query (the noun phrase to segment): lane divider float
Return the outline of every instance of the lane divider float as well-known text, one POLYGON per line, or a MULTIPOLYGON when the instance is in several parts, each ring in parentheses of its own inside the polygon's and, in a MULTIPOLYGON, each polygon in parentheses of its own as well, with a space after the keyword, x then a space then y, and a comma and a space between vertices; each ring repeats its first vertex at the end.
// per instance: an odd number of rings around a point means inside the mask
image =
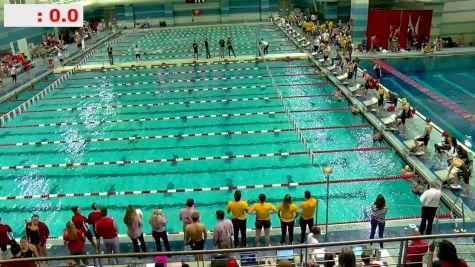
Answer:
MULTIPOLYGON (((309 151, 296 151, 292 152, 261 153, 257 154, 247 154, 229 155, 209 156, 191 157, 177 158, 151 159, 131 160, 108 161, 92 162, 59 163, 45 164, 18 165, 4 166, 0 166, 0 170, 34 169, 53 168, 65 168, 87 166, 114 165, 144 164, 161 163, 172 162, 173 163, 189 161, 227 160, 230 159, 258 158, 275 157, 297 156, 300 155, 307 155, 309 151)), ((317 154, 339 153, 348 152, 361 152, 372 151, 387 150, 391 148, 388 146, 377 146, 375 147, 362 147, 342 149, 312 151, 312 153, 317 154)))
MULTIPOLYGON (((143 136, 121 137, 102 138, 84 139, 66 140, 46 141, 26 142, 10 143, 6 143, 0 144, 0 147, 23 146, 50 145, 56 144, 79 143, 105 142, 114 141, 130 141, 139 140, 176 138, 199 137, 218 136, 237 135, 254 134, 269 133, 273 133, 290 132, 294 130, 293 128, 288 128, 286 129, 270 129, 262 130, 228 131, 220 132, 198 133, 180 134, 158 135, 143 136)), ((344 125, 328 126, 316 127, 300 128, 300 130, 305 131, 327 130, 338 129, 345 129, 360 128, 369 127, 369 124, 357 124, 355 125, 344 125)))
MULTIPOLYGON (((280 97, 255 97, 253 98, 244 98, 222 99, 201 100, 187 101, 168 102, 160 103, 148 103, 130 104, 116 105, 98 106, 76 107, 72 107, 52 109, 34 110, 24 111, 24 113, 39 113, 52 112, 69 111, 84 110, 107 109, 127 108, 142 107, 152 107, 161 106, 184 105, 204 104, 217 103, 230 103, 235 102, 258 101, 264 101, 277 99, 280 97)), ((306 95, 288 96, 282 98, 287 98, 291 99, 298 98, 327 97, 334 96, 334 94, 316 94, 312 95, 306 95)))
MULTIPOLYGON (((216 187, 194 188, 170 189, 149 190, 127 191, 87 192, 89 193, 67 193, 49 194, 33 195, 11 196, 0 196, 0 200, 38 199, 66 198, 73 197, 83 197, 106 196, 135 195, 164 194, 184 193, 193 192, 225 191, 234 190, 256 189, 269 188, 275 188, 288 187, 303 186, 322 185, 328 183, 325 181, 309 181, 305 182, 282 183, 272 184, 256 184, 250 185, 228 186, 216 187)), ((410 176, 403 176, 397 175, 395 176, 367 177, 363 178, 355 178, 331 180, 329 182, 330 184, 353 183, 375 181, 387 181, 413 178, 410 176)))
MULTIPOLYGON (((199 119, 209 118, 232 117, 238 117, 260 115, 270 115, 285 114, 285 111, 268 111, 264 112, 258 112, 236 113, 219 114, 199 115, 180 116, 168 117, 141 118, 129 119, 121 119, 111 120, 95 121, 73 122, 49 123, 35 124, 23 125, 1 126, 0 128, 20 128, 43 127, 59 126, 78 125, 91 125, 95 124, 97 125, 107 123, 118 123, 135 122, 158 121, 176 120, 199 119)), ((352 109, 349 107, 347 108, 328 108, 324 109, 304 110, 297 110, 289 111, 292 113, 305 113, 318 112, 341 111, 347 111, 352 109)))

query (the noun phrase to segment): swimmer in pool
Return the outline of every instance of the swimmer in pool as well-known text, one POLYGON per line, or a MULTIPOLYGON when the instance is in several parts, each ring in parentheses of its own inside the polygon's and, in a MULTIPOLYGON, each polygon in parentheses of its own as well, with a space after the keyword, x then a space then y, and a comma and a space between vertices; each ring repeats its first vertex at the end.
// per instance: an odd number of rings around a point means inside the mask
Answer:
POLYGON ((336 98, 337 102, 340 102, 344 100, 344 97, 341 91, 336 87, 334 87, 334 94, 336 98))
POLYGON ((359 113, 360 112, 357 106, 355 105, 353 105, 351 111, 353 115, 355 115, 359 113))
POLYGON ((375 129, 373 132, 373 141, 382 141, 383 137, 382 133, 379 131, 375 129))

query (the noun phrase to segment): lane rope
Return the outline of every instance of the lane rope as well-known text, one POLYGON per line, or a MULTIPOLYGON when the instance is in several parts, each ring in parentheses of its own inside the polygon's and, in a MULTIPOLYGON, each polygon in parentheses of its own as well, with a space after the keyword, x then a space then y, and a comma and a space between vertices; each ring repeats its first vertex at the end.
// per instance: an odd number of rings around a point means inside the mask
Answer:
MULTIPOLYGON (((29 110, 23 112, 25 113, 39 113, 52 112, 67 111, 84 110, 107 109, 127 108, 144 107, 168 106, 177 105, 190 105, 199 104, 222 103, 242 102, 251 101, 264 101, 277 99, 280 97, 255 97, 253 98, 244 98, 222 99, 201 100, 187 101, 168 102, 160 103, 146 103, 132 104, 114 105, 98 106, 76 107, 70 107, 53 109, 33 110, 29 110)), ((316 94, 312 95, 307 95, 287 96, 282 98, 285 98, 291 99, 298 98, 327 97, 335 96, 334 94, 316 94)))
POLYGON ((464 117, 464 115, 470 114, 469 112, 461 107, 455 103, 451 102, 443 97, 435 93, 419 83, 402 73, 397 70, 393 67, 387 64, 381 60, 373 59, 372 61, 378 64, 387 71, 391 73, 411 86, 421 92, 430 97, 439 103, 451 110, 458 115, 470 121, 475 124, 475 122, 473 119, 464 117))
MULTIPOLYGON (((48 145, 58 144, 77 143, 107 142, 112 141, 131 141, 136 140, 159 139, 175 138, 200 137, 215 136, 238 135, 253 134, 268 133, 272 133, 289 132, 294 130, 292 127, 287 129, 273 129, 259 130, 237 131, 212 132, 206 133, 175 134, 165 135, 136 136, 128 137, 118 137, 104 138, 84 139, 66 140, 46 141, 26 142, 10 143, 6 143, 0 144, 0 147, 23 146, 48 145)), ((336 129, 348 129, 369 127, 369 124, 357 124, 355 125, 345 125, 329 126, 317 127, 301 128, 302 131, 329 130, 336 129)))
MULTIPOLYGON (((251 189, 274 188, 303 186, 322 185, 328 183, 325 181, 307 181, 305 182, 282 183, 272 184, 257 184, 247 185, 231 186, 213 187, 193 188, 171 189, 148 190, 126 191, 86 192, 88 193, 67 193, 49 194, 33 195, 11 196, 0 196, 0 200, 38 199, 66 198, 73 197, 109 196, 128 195, 166 194, 197 192, 223 191, 251 189)), ((413 178, 415 176, 405 176, 397 175, 395 176, 365 177, 366 178, 352 178, 333 180, 328 181, 330 184, 353 183, 375 181, 387 181, 413 178)))
MULTIPOLYGON (((172 68, 184 66, 195 66, 218 65, 223 65, 234 64, 232 65, 243 64, 258 63, 262 61, 259 59, 256 60, 254 59, 241 60, 237 59, 229 59, 225 58, 225 59, 219 61, 207 62, 197 61, 189 63, 186 62, 182 63, 163 63, 155 65, 143 66, 137 66, 133 65, 130 67, 106 68, 103 67, 99 68, 95 68, 93 67, 82 70, 80 69, 76 72, 113 72, 123 70, 138 70, 142 69, 165 68, 172 68)), ((308 58, 286 57, 284 58, 277 58, 269 60, 272 62, 277 62, 281 61, 285 62, 298 61, 308 61, 308 58)))
POLYGON ((95 54, 95 49, 92 49, 85 57, 71 69, 59 78, 35 95, 22 104, 11 111, 5 114, 0 117, 0 127, 2 127, 9 121, 27 109, 51 91, 57 88, 62 83, 66 80, 88 61, 91 56, 95 54))
MULTIPOLYGON (((188 161, 197 161, 220 160, 250 158, 280 157, 290 156, 307 155, 309 151, 295 151, 293 152, 282 152, 270 153, 248 154, 228 155, 212 156, 191 157, 177 158, 154 159, 132 160, 107 161, 95 162, 86 162, 64 163, 41 164, 23 165, 0 166, 0 170, 23 169, 33 169, 73 167, 107 165, 118 165, 141 164, 159 163, 172 162, 172 163, 188 161)), ((391 148, 388 146, 377 146, 375 147, 363 147, 343 149, 323 150, 312 151, 313 153, 318 154, 350 152, 376 151, 381 150, 387 150, 391 148)))
MULTIPOLYGON (((166 117, 141 118, 129 119, 121 119, 111 120, 95 121, 73 122, 50 123, 34 124, 24 125, 2 126, 0 128, 20 128, 43 127, 59 126, 76 125, 97 125, 107 123, 120 123, 135 122, 158 121, 176 120, 197 119, 211 118, 228 117, 238 117, 260 115, 272 115, 283 114, 287 111, 267 111, 265 112, 257 112, 237 113, 219 114, 197 115, 166 117)), ((297 110, 289 111, 292 113, 305 113, 318 112, 341 111, 347 111, 352 109, 349 107, 347 108, 328 108, 324 109, 304 110, 297 110)))
MULTIPOLYGON (((269 75, 247 75, 243 76, 222 77, 204 78, 181 79, 173 80, 166 80, 152 81, 138 82, 116 83, 112 83, 101 85, 84 85, 81 87, 86 88, 109 87, 122 86, 138 85, 153 84, 161 84, 190 82, 205 81, 229 80, 255 79, 258 78, 269 78, 269 75)), ((314 73, 299 73, 297 74, 285 74, 273 75, 274 77, 301 76, 307 76, 318 75, 314 73)), ((81 86, 76 87, 80 88, 81 86)))
MULTIPOLYGON (((252 67, 247 67, 245 68, 226 68, 222 69, 202 70, 179 71, 161 72, 152 73, 132 74, 116 75, 100 76, 80 78, 71 78, 68 80, 89 80, 98 79, 119 78, 142 77, 151 76, 167 75, 178 74, 185 74, 208 73, 214 73, 221 72, 236 71, 259 70, 266 68, 252 67)), ((288 68, 312 68, 312 66, 306 65, 297 65, 293 66, 280 66, 270 67, 271 69, 288 68)))

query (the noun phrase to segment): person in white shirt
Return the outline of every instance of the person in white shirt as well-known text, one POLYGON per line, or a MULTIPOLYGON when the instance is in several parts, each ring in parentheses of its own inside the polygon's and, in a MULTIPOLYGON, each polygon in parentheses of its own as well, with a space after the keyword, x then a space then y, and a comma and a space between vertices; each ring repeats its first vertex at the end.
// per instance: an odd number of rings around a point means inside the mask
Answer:
POLYGON ((10 70, 10 72, 12 79, 12 83, 15 84, 17 80, 17 71, 15 66, 12 66, 10 70))
POLYGON ((427 190, 421 195, 420 200, 422 206, 421 215, 421 222, 419 228, 420 233, 424 236, 424 231, 428 235, 432 234, 432 226, 439 204, 441 196, 441 185, 440 181, 436 181, 432 183, 431 182, 431 186, 429 190, 427 190), (427 230, 425 229, 427 225, 427 230))
POLYGON ((137 44, 136 46, 135 44, 135 48, 134 48, 136 60, 140 60, 141 59, 140 54, 140 49, 137 44))
MULTIPOLYGON (((318 239, 320 236, 321 232, 320 227, 319 227, 315 225, 310 229, 310 233, 307 236, 307 244, 317 244, 319 243, 318 239)), ((323 260, 325 254, 325 250, 322 248, 310 248, 309 247, 308 252, 311 256, 312 261, 315 263, 323 260)))
MULTIPOLYGON (((269 43, 263 39, 261 39, 260 44, 262 50, 264 55, 268 54, 269 43)), ((260 54, 260 51, 259 52, 260 54)))

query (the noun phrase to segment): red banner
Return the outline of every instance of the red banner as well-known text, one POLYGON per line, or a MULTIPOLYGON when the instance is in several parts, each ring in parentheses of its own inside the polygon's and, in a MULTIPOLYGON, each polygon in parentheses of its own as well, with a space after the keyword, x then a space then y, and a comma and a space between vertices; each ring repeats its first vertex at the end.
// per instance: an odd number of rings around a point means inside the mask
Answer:
POLYGON ((432 10, 370 10, 368 13, 368 18, 366 34, 369 48, 371 44, 371 37, 376 35, 376 39, 379 41, 379 45, 385 49, 388 49, 388 40, 391 27, 393 35, 399 27, 398 39, 399 47, 406 48, 408 32, 412 33, 420 43, 425 37, 429 38, 432 18, 432 10))

